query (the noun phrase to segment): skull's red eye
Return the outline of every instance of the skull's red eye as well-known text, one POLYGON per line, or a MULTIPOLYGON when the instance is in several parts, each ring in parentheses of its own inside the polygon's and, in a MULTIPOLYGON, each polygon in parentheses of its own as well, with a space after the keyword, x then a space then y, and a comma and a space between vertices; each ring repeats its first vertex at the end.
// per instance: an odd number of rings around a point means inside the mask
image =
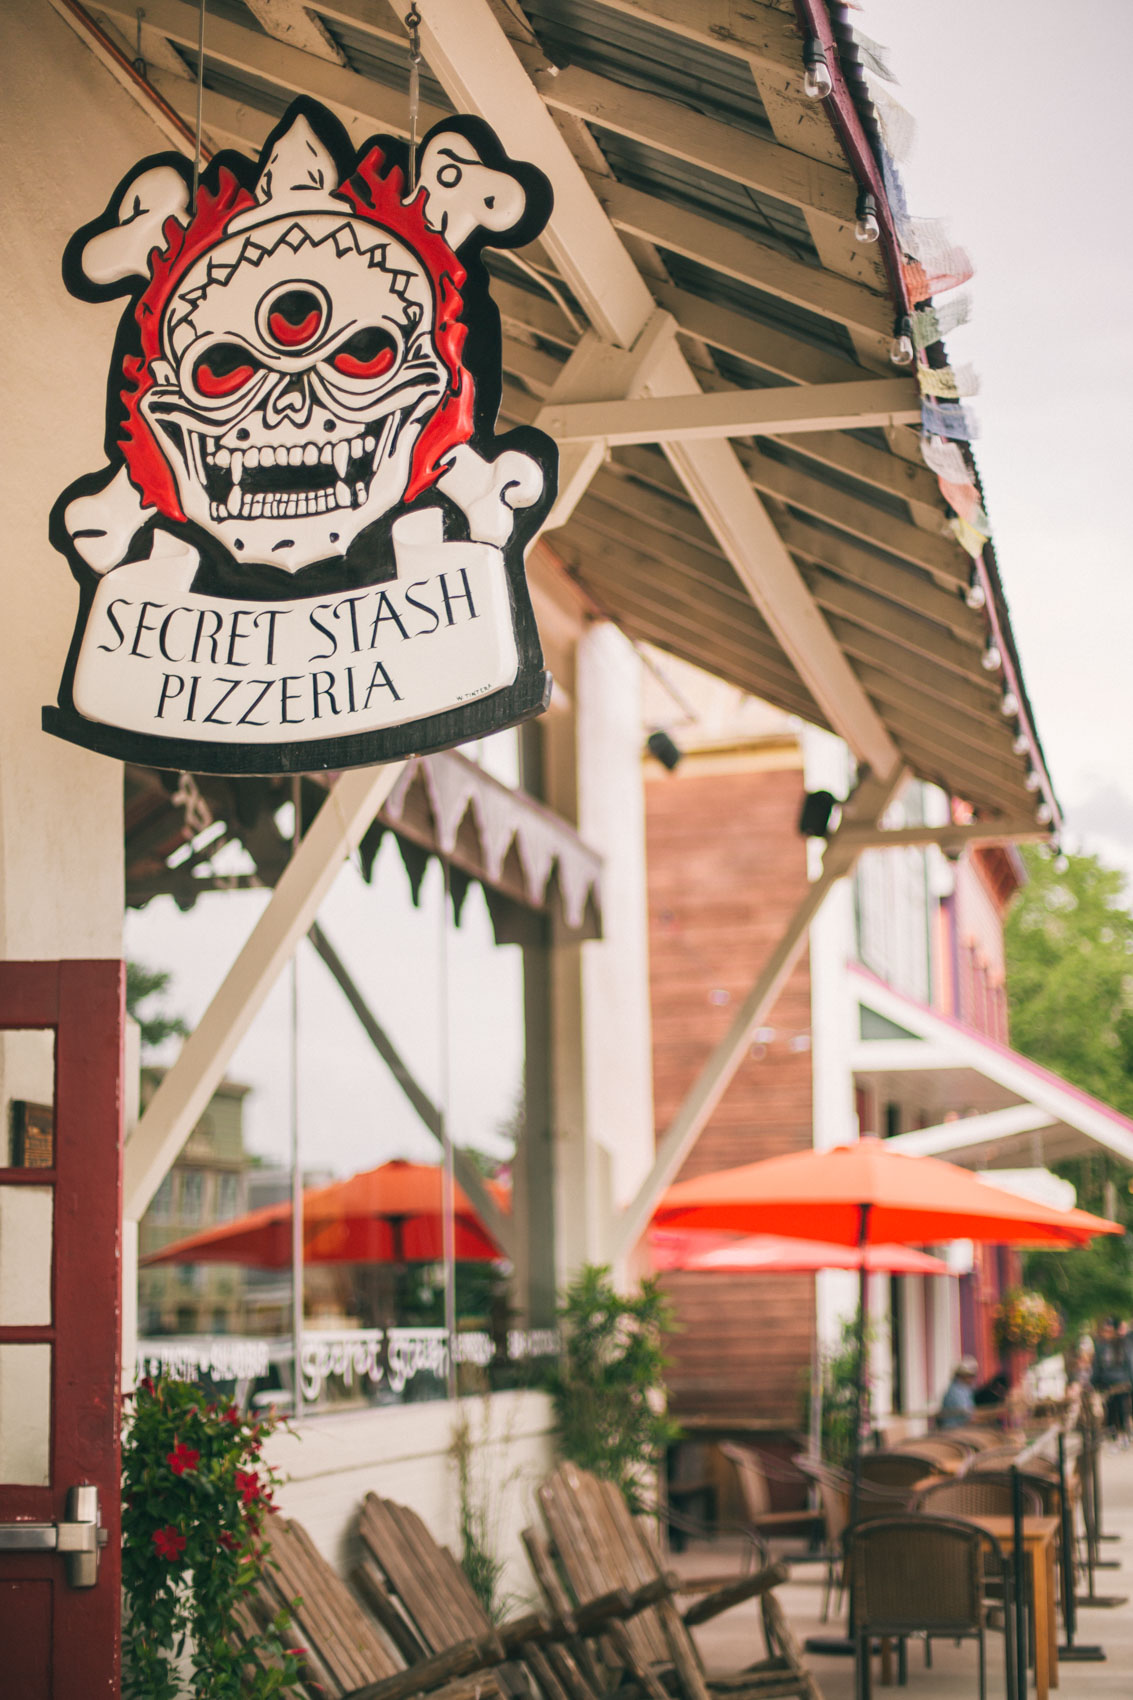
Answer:
POLYGON ((311 342, 319 332, 324 318, 324 304, 311 289, 296 287, 275 297, 268 312, 267 323, 270 336, 280 346, 286 348, 300 348, 311 342))
POLYGON ((246 347, 235 343, 217 343, 196 361, 193 374, 194 383, 200 394, 210 399, 223 398, 234 394, 245 386, 260 369, 260 363, 246 347))
POLYGON ((371 326, 358 331, 339 347, 331 359, 331 365, 338 372, 348 377, 370 379, 380 376, 390 370, 396 360, 397 346, 392 334, 380 327, 371 326))

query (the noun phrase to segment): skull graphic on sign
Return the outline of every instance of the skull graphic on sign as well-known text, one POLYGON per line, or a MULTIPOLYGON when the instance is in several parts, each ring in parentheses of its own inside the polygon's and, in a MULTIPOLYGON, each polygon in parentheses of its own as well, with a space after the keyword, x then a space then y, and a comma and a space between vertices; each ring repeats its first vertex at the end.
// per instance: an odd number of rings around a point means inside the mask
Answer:
MULTIPOLYGON (((535 168, 509 160, 488 127, 467 118, 442 123, 421 144, 410 194, 405 146, 382 137, 355 152, 330 114, 305 99, 289 109, 256 163, 225 153, 210 162, 193 205, 185 161, 171 155, 145 161, 121 183, 105 214, 71 239, 63 268, 69 288, 86 300, 128 296, 112 367, 105 470, 80 480, 59 499, 51 531, 84 589, 79 641, 48 729, 118 754, 124 747, 108 728, 171 745, 209 744, 211 753, 168 747, 162 765, 248 769, 240 738, 211 731, 229 722, 197 713, 212 684, 194 669, 218 663, 218 644, 265 671, 282 664, 292 680, 327 655, 297 637, 321 630, 327 593, 372 594, 403 579, 401 555, 420 572, 428 544, 438 580, 431 597, 403 595, 437 619, 411 626, 391 587, 377 612, 404 642, 455 626, 455 585, 471 626, 491 603, 488 625, 426 658, 420 643, 403 672, 414 688, 403 694, 384 647, 388 714, 357 708, 354 676, 312 683, 314 713, 296 721, 282 686, 281 757, 260 727, 253 771, 294 766, 297 740, 312 766, 368 761, 469 736, 538 711, 546 693, 521 556, 554 497, 554 446, 532 429, 494 434, 500 394, 499 329, 480 250, 529 242, 549 216, 550 190, 535 168), (261 654, 225 638, 243 602, 273 638, 261 654), (193 712, 174 739, 168 723, 174 702, 193 712), (159 677, 124 667, 126 656, 164 669, 159 677), (100 642, 86 633, 92 585, 100 642), (495 648, 465 654, 491 627, 495 648), (501 621, 511 624, 514 666, 501 621), (430 681, 433 664, 450 679, 430 681)), ((357 610, 351 611, 355 658, 360 652, 357 610)))

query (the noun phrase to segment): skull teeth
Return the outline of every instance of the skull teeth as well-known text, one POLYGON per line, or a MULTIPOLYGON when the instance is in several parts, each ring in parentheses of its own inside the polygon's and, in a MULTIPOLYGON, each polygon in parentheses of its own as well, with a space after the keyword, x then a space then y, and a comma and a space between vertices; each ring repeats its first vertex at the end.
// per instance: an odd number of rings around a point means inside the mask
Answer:
POLYGON ((198 463, 209 469, 210 492, 209 513, 214 521, 300 518, 362 507, 367 499, 373 474, 388 433, 385 429, 378 437, 371 435, 330 443, 266 444, 231 450, 206 437, 197 438, 198 463), (263 472, 287 468, 283 481, 290 486, 281 490, 254 487, 263 472), (315 479, 325 480, 332 467, 336 476, 334 484, 313 481, 309 487, 302 487, 302 472, 317 468, 315 479))

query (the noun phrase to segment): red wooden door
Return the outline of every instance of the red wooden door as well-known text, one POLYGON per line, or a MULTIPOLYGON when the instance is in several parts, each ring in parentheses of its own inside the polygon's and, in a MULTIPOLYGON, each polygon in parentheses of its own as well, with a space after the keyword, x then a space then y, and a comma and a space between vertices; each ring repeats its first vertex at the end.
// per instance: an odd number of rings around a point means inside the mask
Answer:
POLYGON ((0 963, 0 1693, 8 1700, 104 1700, 119 1693, 120 1613, 120 1258, 124 965, 115 961, 0 963), (81 1545, 91 1538, 82 1527, 92 1495, 69 1492, 85 1483, 97 1487, 100 1523, 107 1533, 93 1586, 74 1585, 92 1564, 54 1550, 9 1550, 12 1540, 81 1545), (61 1536, 7 1533, 12 1524, 68 1525, 61 1536))

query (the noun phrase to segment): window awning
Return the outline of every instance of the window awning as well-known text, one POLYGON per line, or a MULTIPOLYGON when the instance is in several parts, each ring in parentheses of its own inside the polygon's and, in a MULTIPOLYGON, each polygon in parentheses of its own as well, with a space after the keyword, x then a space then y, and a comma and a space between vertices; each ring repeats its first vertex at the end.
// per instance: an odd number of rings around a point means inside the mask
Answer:
POLYGON ((1133 1121, 1035 1062, 898 993, 857 965, 849 966, 850 981, 859 1009, 873 1018, 860 1025, 878 1037, 860 1038, 851 1049, 852 1067, 857 1082, 872 1085, 883 1100, 915 1104, 919 1113, 933 1118, 933 1124, 894 1136, 886 1144, 911 1154, 941 1157, 963 1166, 997 1169, 1061 1161, 1102 1149, 1133 1167, 1133 1121))
MULTIPOLYGON (((486 117, 513 153, 534 159, 553 181, 557 208, 539 245, 491 261, 503 320, 504 417, 558 431, 566 491, 545 542, 601 615, 790 712, 840 733, 861 761, 883 776, 900 762, 1009 830, 1058 829, 1058 811, 1030 715, 991 545, 976 563, 949 532, 950 512, 921 453, 919 384, 888 361, 894 325, 907 312, 906 267, 880 173, 877 134, 848 24, 822 0, 726 8, 695 0, 525 0, 497 10, 486 0, 434 0, 423 23, 422 131, 454 106, 486 117), (803 17, 825 48, 835 88, 822 102, 803 98, 803 17), (858 194, 876 198, 882 239, 873 246, 854 240, 858 194)), ((306 92, 334 106, 354 135, 407 132, 408 47, 399 7, 338 0, 296 8, 217 0, 206 23, 203 113, 207 140, 255 149, 293 95, 306 92)), ((182 146, 194 123, 198 8, 188 0, 149 0, 141 27, 146 76, 182 146)), ((97 26, 76 0, 55 1, 137 93, 133 0, 102 0, 97 26)))
MULTIPOLYGON (((505 785, 459 752, 447 751, 410 760, 358 849, 364 873, 368 878, 383 832, 394 832, 416 889, 430 854, 447 861, 457 909, 470 880, 484 885, 498 940, 509 943, 524 931, 516 910, 547 914, 576 939, 601 935, 601 858, 568 823, 523 790, 505 785)), ((168 894, 185 910, 205 891, 276 884, 291 851, 275 822, 275 813, 291 798, 291 780, 174 776, 128 765, 126 769, 126 864, 128 905, 139 907, 156 895, 168 894), (214 865, 224 848, 234 842, 244 846, 256 872, 236 874, 214 865)), ((320 777, 304 779, 303 806, 305 828, 315 813, 325 784, 320 777)))

